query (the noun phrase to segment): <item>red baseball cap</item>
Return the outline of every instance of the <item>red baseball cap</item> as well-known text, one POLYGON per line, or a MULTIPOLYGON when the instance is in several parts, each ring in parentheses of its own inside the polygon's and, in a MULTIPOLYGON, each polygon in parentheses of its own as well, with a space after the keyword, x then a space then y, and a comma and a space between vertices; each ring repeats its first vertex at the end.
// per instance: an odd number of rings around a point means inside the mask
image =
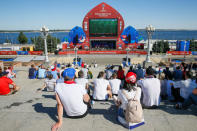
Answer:
POLYGON ((128 72, 125 78, 125 81, 128 83, 136 83, 136 74, 132 72, 128 72))

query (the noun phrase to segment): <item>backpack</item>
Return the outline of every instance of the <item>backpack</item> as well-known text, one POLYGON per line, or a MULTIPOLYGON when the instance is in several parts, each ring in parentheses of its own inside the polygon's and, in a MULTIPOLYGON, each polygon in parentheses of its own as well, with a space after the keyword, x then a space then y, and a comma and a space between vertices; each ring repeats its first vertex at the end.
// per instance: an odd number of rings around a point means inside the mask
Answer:
POLYGON ((125 117, 126 121, 130 123, 138 123, 142 121, 143 117, 143 112, 142 107, 140 101, 139 101, 135 99, 136 98, 136 94, 134 98, 134 99, 129 99, 129 98, 125 91, 123 89, 122 92, 128 101, 126 108, 125 117))

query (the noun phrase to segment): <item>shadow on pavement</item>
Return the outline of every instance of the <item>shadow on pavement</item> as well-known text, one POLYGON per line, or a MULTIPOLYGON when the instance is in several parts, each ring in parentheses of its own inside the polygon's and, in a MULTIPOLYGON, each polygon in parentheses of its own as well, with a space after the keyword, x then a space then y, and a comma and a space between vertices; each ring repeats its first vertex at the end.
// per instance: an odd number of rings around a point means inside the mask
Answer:
POLYGON ((158 110, 162 110, 170 114, 185 115, 196 115, 197 117, 197 106, 192 106, 186 110, 179 110, 174 108, 175 103, 170 102, 166 101, 165 100, 164 104, 159 106, 158 110))
POLYGON ((44 113, 48 114, 51 118, 52 119, 55 121, 59 121, 58 120, 56 116, 57 114, 57 108, 55 107, 43 107, 42 103, 38 103, 33 105, 35 111, 39 113, 44 113))
POLYGON ((55 95, 42 95, 42 97, 51 99, 56 100, 55 95))
MULTIPOLYGON (((106 119, 113 123, 114 124, 118 124, 119 126, 119 124, 116 119, 117 115, 117 107, 114 105, 113 105, 108 109, 90 109, 88 114, 97 115, 103 115, 105 119, 106 119)), ((55 121, 58 121, 57 116, 56 118, 57 114, 57 107, 43 107, 42 103, 38 103, 33 105, 35 111, 39 113, 45 113, 49 115, 49 117, 55 121)), ((65 112, 64 110, 63 117, 67 117, 65 112)))
POLYGON ((118 124, 119 126, 119 124, 116 119, 117 117, 117 107, 114 105, 110 105, 112 106, 108 109, 91 109, 89 112, 89 114, 96 115, 103 115, 105 119, 106 119, 113 123, 114 124, 118 124))

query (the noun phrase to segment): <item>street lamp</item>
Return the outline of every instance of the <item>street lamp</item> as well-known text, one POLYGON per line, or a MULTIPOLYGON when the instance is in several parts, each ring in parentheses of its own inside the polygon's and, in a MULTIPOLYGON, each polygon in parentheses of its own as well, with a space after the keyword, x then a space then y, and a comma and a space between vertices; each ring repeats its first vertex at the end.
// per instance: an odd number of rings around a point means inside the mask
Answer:
POLYGON ((146 59, 146 63, 151 63, 150 56, 150 40, 154 31, 155 31, 155 28, 151 25, 150 25, 146 27, 146 31, 148 35, 148 46, 146 59))
POLYGON ((47 38, 49 30, 47 27, 43 26, 40 30, 44 39, 45 53, 45 63, 48 64, 49 62, 48 54, 47 47, 47 38))
POLYGON ((77 53, 78 49, 75 45, 74 52, 75 50, 75 64, 77 67, 77 53))
POLYGON ((128 46, 126 49, 127 53, 126 60, 126 65, 128 65, 128 54, 130 50, 130 48, 128 46))

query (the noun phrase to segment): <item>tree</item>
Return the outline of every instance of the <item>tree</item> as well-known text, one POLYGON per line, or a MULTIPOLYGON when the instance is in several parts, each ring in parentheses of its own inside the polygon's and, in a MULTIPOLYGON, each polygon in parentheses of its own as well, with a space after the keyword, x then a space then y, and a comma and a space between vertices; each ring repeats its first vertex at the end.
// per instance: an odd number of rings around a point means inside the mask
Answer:
POLYGON ((26 44, 28 42, 28 38, 22 33, 24 32, 20 32, 20 34, 18 36, 18 40, 20 44, 26 44))
POLYGON ((169 46, 169 42, 167 41, 165 41, 161 40, 163 41, 158 41, 153 44, 153 52, 158 53, 165 53, 170 50, 169 46))
MULTIPOLYGON (((49 52, 53 53, 57 48, 57 44, 61 42, 60 41, 58 38, 54 37, 53 37, 50 35, 48 35, 47 38, 47 46, 48 52, 49 52)), ((34 43, 35 47, 35 50, 38 51, 44 51, 44 40, 40 35, 39 37, 31 38, 31 42, 34 43)))
POLYGON ((5 43, 11 43, 11 41, 7 38, 5 41, 5 43))
POLYGON ((190 46, 189 51, 197 51, 197 42, 193 40, 190 40, 190 46))

